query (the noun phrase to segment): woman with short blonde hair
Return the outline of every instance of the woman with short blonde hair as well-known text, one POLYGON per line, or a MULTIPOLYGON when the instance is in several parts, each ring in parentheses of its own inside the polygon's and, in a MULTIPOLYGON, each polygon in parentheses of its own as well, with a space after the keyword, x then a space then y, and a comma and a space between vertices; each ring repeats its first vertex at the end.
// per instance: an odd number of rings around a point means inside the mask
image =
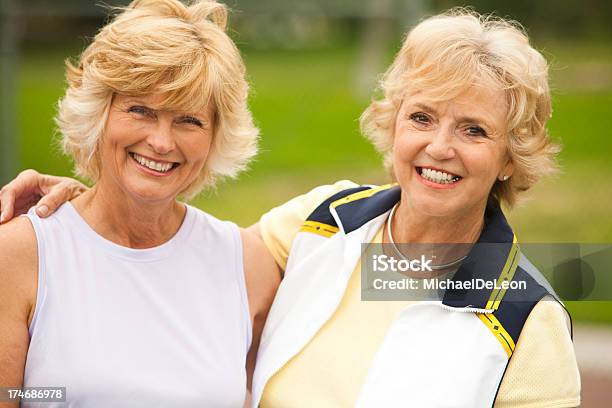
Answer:
POLYGON ((457 8, 426 20, 410 31, 394 61, 382 78, 380 85, 383 95, 382 99, 373 101, 361 116, 361 127, 364 134, 384 156, 387 169, 393 174, 391 154, 393 146, 394 124, 403 99, 408 93, 425 90, 437 100, 450 100, 478 82, 485 86, 503 90, 508 108, 505 133, 508 139, 508 152, 514 165, 514 173, 509 181, 496 183, 491 192, 493 197, 511 206, 515 203, 520 192, 528 190, 543 176, 553 174, 558 170, 555 158, 560 148, 548 137, 546 125, 552 114, 550 92, 548 82, 548 65, 544 57, 529 44, 529 40, 524 30, 518 23, 504 20, 491 15, 483 16, 462 8, 457 8))
POLYGON ((377 188, 345 181, 319 187, 263 215, 257 228, 278 263, 286 270, 263 333, 253 387, 253 407, 442 407, 522 407, 547 406, 574 407, 580 405, 580 379, 571 340, 571 323, 567 312, 538 270, 521 254, 517 239, 501 209, 501 202, 510 206, 542 176, 555 172, 557 148, 545 129, 552 110, 546 62, 518 24, 462 9, 456 9, 421 21, 409 34, 381 82, 382 99, 373 101, 361 117, 362 130, 381 153, 395 183, 377 188), (411 263, 427 255, 424 270, 390 274, 386 272, 399 262, 411 263), (426 284, 445 283, 444 290, 427 292, 426 284), (469 285, 474 281, 487 282, 483 290, 469 285), (499 289, 505 283, 522 289, 499 289))
MULTIPOLYGON (((227 10, 214 0, 196 0, 186 5, 177 0, 135 0, 127 7, 117 9, 114 18, 102 28, 74 65, 67 62, 68 89, 60 102, 56 119, 66 154, 74 159, 76 172, 93 183, 93 187, 61 206, 53 216, 42 220, 33 210, 0 228, 0 385, 12 387, 66 387, 57 394, 62 406, 115 407, 192 406, 242 407, 252 378, 260 334, 279 279, 273 260, 258 257, 262 245, 256 236, 180 201, 179 197, 190 198, 222 177, 235 177, 256 154, 258 133, 247 105, 248 89, 243 62, 236 47, 226 33, 227 10)), ((24 399, 22 407, 40 403, 24 399)))
POLYGON ((213 186, 218 178, 234 177, 245 168, 257 151, 258 130, 253 123, 247 100, 249 87, 245 77, 245 68, 238 49, 225 32, 227 21, 227 7, 213 1, 198 1, 187 7, 177 1, 155 1, 137 0, 127 8, 116 8, 119 13, 112 22, 101 29, 93 41, 82 54, 76 66, 67 60, 67 75, 68 89, 59 104, 57 122, 65 152, 74 158, 77 175, 93 182, 98 180, 101 166, 97 149, 114 95, 118 93, 137 96, 158 92, 165 95, 158 107, 197 112, 207 106, 215 106, 213 143, 206 163, 201 172, 180 194, 189 199, 208 186, 213 186))

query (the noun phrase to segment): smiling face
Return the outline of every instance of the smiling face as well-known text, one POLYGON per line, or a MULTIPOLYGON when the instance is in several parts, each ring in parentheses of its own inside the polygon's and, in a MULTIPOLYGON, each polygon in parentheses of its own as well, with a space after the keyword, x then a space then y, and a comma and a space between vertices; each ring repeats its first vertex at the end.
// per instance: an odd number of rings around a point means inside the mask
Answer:
POLYGON ((213 136, 213 112, 211 108, 198 112, 182 112, 157 109, 163 99, 163 95, 151 95, 136 97, 114 95, 104 133, 99 148, 101 171, 99 183, 112 186, 133 199, 160 202, 173 200, 200 175, 209 153, 213 136))
POLYGON ((512 165, 507 155, 506 127, 507 106, 503 91, 499 90, 494 91, 480 86, 473 86, 453 99, 443 102, 435 101, 422 91, 405 97, 396 118, 393 151, 393 162, 396 179, 402 188, 403 198, 414 211, 428 216, 459 217, 483 211, 493 185, 497 178, 512 175, 512 165))

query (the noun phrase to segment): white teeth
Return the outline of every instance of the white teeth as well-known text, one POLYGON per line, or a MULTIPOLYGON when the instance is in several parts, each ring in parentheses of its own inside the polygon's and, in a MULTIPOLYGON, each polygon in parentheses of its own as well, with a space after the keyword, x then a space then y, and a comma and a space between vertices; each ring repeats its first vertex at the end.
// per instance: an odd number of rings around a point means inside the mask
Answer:
POLYGON ((421 175, 425 178, 433 182, 440 184, 450 184, 458 181, 461 177, 451 175, 451 174, 427 168, 421 168, 421 175))
POLYGON ((173 167, 173 163, 161 163, 146 159, 138 154, 133 153, 133 158, 140 164, 150 169, 160 172, 167 172, 173 167))

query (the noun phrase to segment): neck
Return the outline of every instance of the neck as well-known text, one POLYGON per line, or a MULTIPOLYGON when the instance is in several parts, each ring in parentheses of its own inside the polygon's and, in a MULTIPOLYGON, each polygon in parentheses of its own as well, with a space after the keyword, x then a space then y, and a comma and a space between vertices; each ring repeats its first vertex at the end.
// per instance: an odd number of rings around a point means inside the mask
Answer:
MULTIPOLYGON (((436 259, 437 269, 430 272, 406 272, 407 276, 419 279, 428 279, 437 277, 457 270, 460 261, 467 256, 473 243, 477 240, 484 224, 484 208, 480 211, 472 211, 473 214, 466 214, 456 217, 431 217, 418 212, 409 206, 407 200, 401 200, 394 213, 390 223, 392 231, 387 228, 387 234, 383 234, 383 243, 389 243, 392 233, 395 244, 412 244, 398 247, 393 245, 394 251, 399 252, 400 257, 417 258, 422 254, 436 259), (446 269, 441 267, 447 265, 446 269)), ((390 247, 384 247, 387 252, 390 247)), ((395 257, 395 253, 390 255, 395 257)))
POLYGON ((101 179, 94 187, 71 202, 79 213, 96 233, 111 241, 123 246, 138 249, 149 248, 161 245, 171 239, 180 228, 186 212, 186 206, 174 200, 163 202, 152 202, 136 199, 122 191, 112 188, 101 179))
POLYGON ((394 240, 399 243, 437 243, 441 244, 464 243, 470 244, 476 242, 479 237, 484 225, 484 213, 485 207, 473 209, 454 216, 430 216, 419 212, 411 206, 408 200, 402 199, 396 211, 392 224, 394 240))

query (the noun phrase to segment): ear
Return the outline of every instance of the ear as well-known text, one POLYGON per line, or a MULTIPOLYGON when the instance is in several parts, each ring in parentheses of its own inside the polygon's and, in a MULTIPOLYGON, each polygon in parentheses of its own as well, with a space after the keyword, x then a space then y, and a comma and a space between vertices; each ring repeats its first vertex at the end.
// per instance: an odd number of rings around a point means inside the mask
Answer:
POLYGON ((503 181, 505 181, 512 176, 514 170, 514 166, 512 161, 513 160, 509 159, 503 167, 499 175, 498 176, 498 180, 503 181))

